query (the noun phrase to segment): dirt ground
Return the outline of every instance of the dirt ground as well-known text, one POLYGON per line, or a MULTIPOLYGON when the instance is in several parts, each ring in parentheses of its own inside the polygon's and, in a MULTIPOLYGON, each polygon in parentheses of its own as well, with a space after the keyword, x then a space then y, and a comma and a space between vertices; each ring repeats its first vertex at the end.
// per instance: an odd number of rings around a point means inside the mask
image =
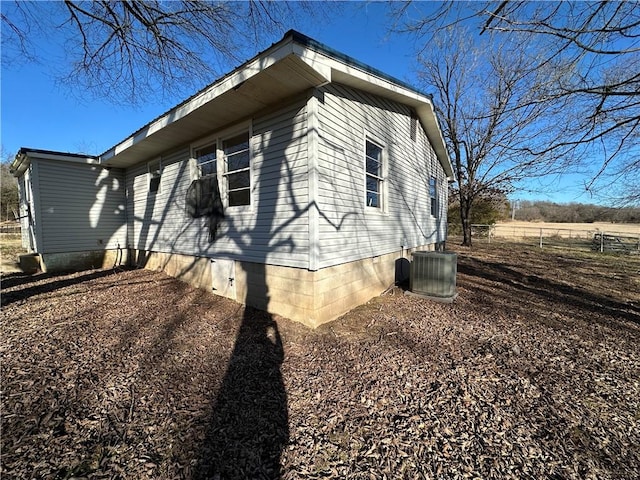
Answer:
POLYGON ((2 384, 1 478, 312 479, 480 478, 485 479, 637 479, 640 475, 640 258, 541 251, 527 246, 490 243, 475 246, 472 251, 458 248, 458 300, 448 305, 406 295, 398 287, 313 332, 291 321, 251 309, 191 287, 157 272, 97 270, 61 276, 13 274, 2 278, 2 320, 0 345, 2 384))

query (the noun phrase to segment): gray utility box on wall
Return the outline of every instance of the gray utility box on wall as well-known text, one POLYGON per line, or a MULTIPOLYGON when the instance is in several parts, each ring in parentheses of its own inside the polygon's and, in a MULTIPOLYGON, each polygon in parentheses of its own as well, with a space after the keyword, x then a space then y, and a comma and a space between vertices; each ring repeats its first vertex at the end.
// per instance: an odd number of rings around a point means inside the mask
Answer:
POLYGON ((412 293, 443 301, 451 301, 457 296, 456 291, 457 257, 456 253, 427 251, 419 251, 412 254, 413 260, 411 264, 410 275, 410 289, 412 293))

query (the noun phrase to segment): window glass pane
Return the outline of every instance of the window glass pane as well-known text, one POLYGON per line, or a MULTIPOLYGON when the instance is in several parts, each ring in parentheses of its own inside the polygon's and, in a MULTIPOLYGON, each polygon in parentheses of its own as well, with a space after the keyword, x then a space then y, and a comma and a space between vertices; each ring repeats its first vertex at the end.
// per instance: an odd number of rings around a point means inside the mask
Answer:
POLYGON ((378 161, 371 159, 368 156, 366 159, 366 170, 368 174, 374 175, 380 177, 382 176, 382 172, 381 165, 378 161))
POLYGON ((225 155, 229 155, 241 151, 248 150, 249 146, 249 140, 248 131, 235 137, 233 137, 223 141, 223 148, 225 155))
POLYGON ((157 193, 159 190, 161 174, 161 166, 159 161, 155 161, 148 164, 149 180, 149 193, 157 193))
POLYGON ((233 206, 248 205, 250 204, 250 193, 249 189, 240 190, 229 192, 229 206, 233 206))
POLYGON ((207 162, 216 160, 217 152, 217 148, 216 144, 215 144, 196 150, 196 156, 199 164, 207 162))
POLYGON ((249 168, 249 154, 248 150, 236 153, 227 156, 227 171, 231 172, 232 171, 247 168, 249 168))
POLYGON ((380 183, 378 179, 367 176, 366 181, 366 190, 372 192, 379 193, 379 183, 380 183))
POLYGON ((157 177, 153 177, 150 179, 149 190, 152 193, 157 193, 159 189, 160 182, 160 178, 158 175, 157 177))
POLYGON ((383 148, 366 139, 365 146, 366 202, 366 206, 378 208, 382 208, 383 172, 383 148))
POLYGON ((431 177, 429 183, 429 191, 431 199, 431 215, 437 218, 438 212, 437 186, 436 178, 431 177))
POLYGON ((217 170, 216 163, 214 160, 213 162, 209 162, 204 164, 201 164, 200 167, 201 176, 213 175, 217 175, 217 170))
POLYGON ((228 186, 229 190, 232 190, 240 188, 246 188, 250 186, 250 178, 249 171, 242 171, 242 172, 230 174, 227 176, 228 180, 228 186))
POLYGON ((250 205, 250 170, 249 133, 245 132, 236 136, 223 140, 222 144, 222 148, 225 158, 225 171, 227 179, 227 186, 229 206, 250 205))
POLYGON ((374 207, 379 207, 379 194, 371 192, 367 192, 367 206, 374 207))
POLYGON ((196 156, 201 176, 214 175, 217 173, 217 165, 216 161, 217 155, 217 144, 212 144, 197 150, 195 156, 196 156))
POLYGON ((382 148, 368 141, 366 143, 366 156, 376 160, 379 162, 382 160, 382 148))

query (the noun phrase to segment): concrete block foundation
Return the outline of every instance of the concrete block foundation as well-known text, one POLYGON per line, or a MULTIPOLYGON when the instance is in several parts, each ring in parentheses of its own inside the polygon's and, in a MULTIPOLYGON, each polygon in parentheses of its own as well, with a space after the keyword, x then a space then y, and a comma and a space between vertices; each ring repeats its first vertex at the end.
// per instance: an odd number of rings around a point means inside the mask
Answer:
POLYGON ((77 271, 102 268, 113 268, 119 266, 124 266, 128 264, 128 253, 126 249, 104 250, 74 252, 56 253, 44 253, 40 254, 40 267, 43 272, 50 273, 77 271))
POLYGON ((298 321, 312 328, 333 320, 359 305, 378 295, 399 281, 408 278, 409 273, 408 260, 414 251, 435 249, 435 245, 427 245, 414 249, 396 252, 312 271, 305 269, 231 260, 222 260, 176 254, 130 250, 130 257, 134 266, 162 271, 192 285, 232 299, 241 303, 298 321), (211 268, 215 261, 233 262, 231 269, 211 268), (217 272, 225 271, 224 277, 214 278, 217 272))

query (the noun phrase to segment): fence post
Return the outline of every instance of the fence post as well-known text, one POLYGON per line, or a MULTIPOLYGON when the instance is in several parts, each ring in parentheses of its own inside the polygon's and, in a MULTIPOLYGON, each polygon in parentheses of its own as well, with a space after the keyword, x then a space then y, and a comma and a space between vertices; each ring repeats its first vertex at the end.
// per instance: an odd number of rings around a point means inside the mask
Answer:
POLYGON ((543 230, 544 229, 540 228, 540 238, 539 245, 542 250, 543 247, 543 230))
POLYGON ((604 232, 601 232, 600 243, 600 253, 603 253, 604 249, 604 232))

